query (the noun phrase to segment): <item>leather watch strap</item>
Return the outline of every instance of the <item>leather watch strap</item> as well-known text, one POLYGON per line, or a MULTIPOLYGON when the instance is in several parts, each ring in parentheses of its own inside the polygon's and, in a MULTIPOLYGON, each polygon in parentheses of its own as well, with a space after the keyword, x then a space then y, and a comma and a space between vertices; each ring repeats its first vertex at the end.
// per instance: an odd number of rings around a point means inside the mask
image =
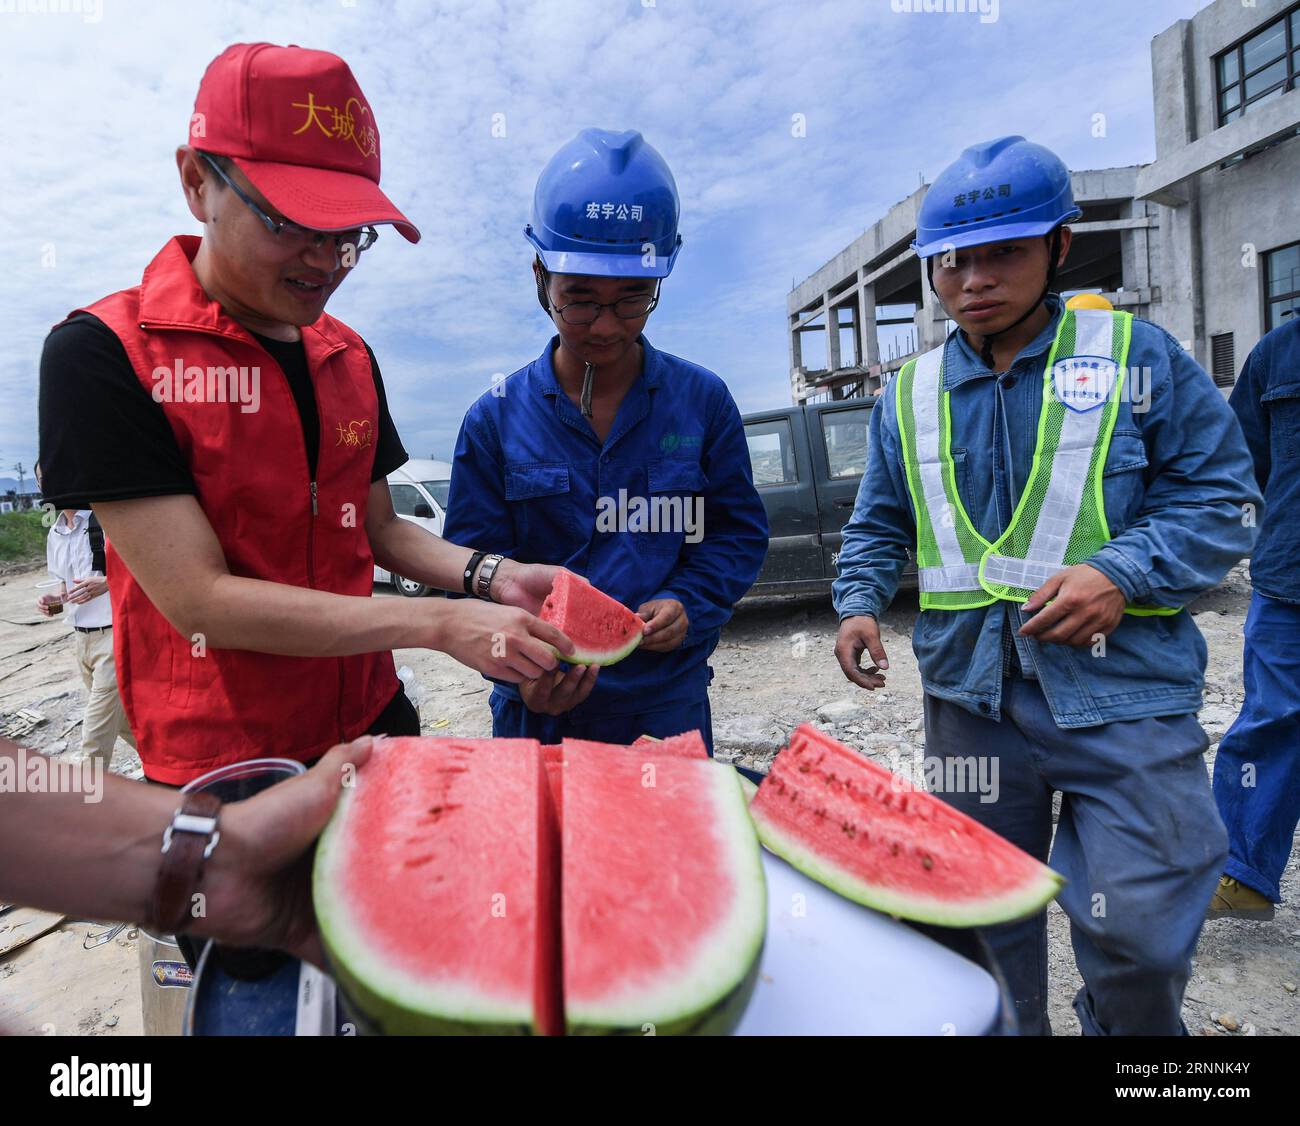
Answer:
POLYGON ((201 878, 204 862, 220 840, 217 825, 221 802, 215 795, 204 791, 186 794, 164 835, 161 859, 153 900, 152 923, 164 934, 181 934, 192 921, 191 900, 201 878))

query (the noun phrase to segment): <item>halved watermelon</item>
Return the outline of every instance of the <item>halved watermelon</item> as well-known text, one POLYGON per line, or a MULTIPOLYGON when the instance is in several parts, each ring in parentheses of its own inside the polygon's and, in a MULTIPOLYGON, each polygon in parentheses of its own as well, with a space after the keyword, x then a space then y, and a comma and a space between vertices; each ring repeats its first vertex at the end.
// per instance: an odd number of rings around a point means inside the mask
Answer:
POLYGON ((735 1026, 754 987, 767 918, 765 882, 753 827, 730 766, 673 755, 641 756, 566 740, 563 781, 565 812, 562 834, 563 950, 566 1025, 569 1033, 722 1034, 735 1026))
POLYGON ((1054 897, 1064 881, 1057 873, 965 814, 807 724, 795 730, 788 748, 780 752, 749 807, 763 844, 798 869, 849 899, 897 916, 946 926, 970 926, 1003 923, 1038 912, 1054 897))
POLYGON ((575 643, 576 651, 563 659, 572 664, 609 666, 622 660, 638 647, 644 635, 645 622, 621 603, 600 591, 584 578, 568 571, 560 571, 538 617, 559 629, 575 643))
POLYGON ((530 740, 393 738, 377 742, 322 836, 315 862, 313 894, 322 940, 337 982, 362 1023, 388 1034, 560 1032, 558 835, 537 742, 530 740))

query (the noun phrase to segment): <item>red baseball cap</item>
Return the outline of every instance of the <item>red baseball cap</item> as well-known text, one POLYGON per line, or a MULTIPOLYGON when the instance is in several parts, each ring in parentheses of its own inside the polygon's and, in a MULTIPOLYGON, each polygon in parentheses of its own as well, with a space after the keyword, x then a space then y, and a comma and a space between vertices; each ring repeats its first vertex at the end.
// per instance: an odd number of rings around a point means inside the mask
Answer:
POLYGON ((379 131, 374 115, 348 65, 335 54, 292 46, 255 43, 231 45, 209 64, 200 85, 190 124, 190 144, 203 151, 230 157, 274 208, 294 223, 318 230, 345 230, 389 222, 410 242, 419 242, 420 233, 380 189, 379 131))

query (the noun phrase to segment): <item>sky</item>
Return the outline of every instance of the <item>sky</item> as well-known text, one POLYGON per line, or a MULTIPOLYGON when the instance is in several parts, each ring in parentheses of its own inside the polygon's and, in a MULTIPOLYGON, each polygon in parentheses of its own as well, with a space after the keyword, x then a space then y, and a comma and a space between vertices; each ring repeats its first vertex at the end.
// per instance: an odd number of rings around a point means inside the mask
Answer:
POLYGON ((383 188, 424 233, 415 247, 388 228, 332 299, 328 310, 362 334, 377 354, 395 423, 411 456, 449 458, 464 411, 494 380, 537 358, 553 331, 536 302, 524 229, 537 176, 551 154, 583 128, 639 129, 671 166, 681 194, 683 249, 645 333, 653 345, 719 372, 744 412, 790 402, 786 294, 972 143, 1016 132, 1053 148, 1074 169, 1121 166, 1155 159, 1149 41, 1173 22, 1193 16, 1207 0, 970 0, 971 11, 943 11, 944 0, 282 0, 274 5, 233 0, 0 0, 0 403, 0 477, 37 457, 37 382, 42 339, 71 310, 133 284, 170 235, 200 232, 183 202, 174 164, 204 66, 230 42, 265 41, 331 50, 347 59, 372 107, 382 136, 383 188))

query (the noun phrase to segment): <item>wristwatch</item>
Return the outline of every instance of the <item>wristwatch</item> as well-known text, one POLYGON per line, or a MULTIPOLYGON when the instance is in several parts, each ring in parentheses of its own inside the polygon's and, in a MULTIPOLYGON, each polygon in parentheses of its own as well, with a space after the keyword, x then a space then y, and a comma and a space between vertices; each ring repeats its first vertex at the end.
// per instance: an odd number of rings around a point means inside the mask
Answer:
POLYGON ((496 554, 489 554, 484 561, 478 575, 476 583, 476 593, 479 598, 491 601, 490 588, 493 577, 498 567, 503 560, 503 556, 496 554))
POLYGON ((186 794, 164 833, 161 851, 162 858, 155 887, 151 922, 161 934, 181 934, 192 920, 191 899, 201 880, 204 863, 212 854, 220 839, 218 825, 221 802, 215 795, 204 791, 186 794))

